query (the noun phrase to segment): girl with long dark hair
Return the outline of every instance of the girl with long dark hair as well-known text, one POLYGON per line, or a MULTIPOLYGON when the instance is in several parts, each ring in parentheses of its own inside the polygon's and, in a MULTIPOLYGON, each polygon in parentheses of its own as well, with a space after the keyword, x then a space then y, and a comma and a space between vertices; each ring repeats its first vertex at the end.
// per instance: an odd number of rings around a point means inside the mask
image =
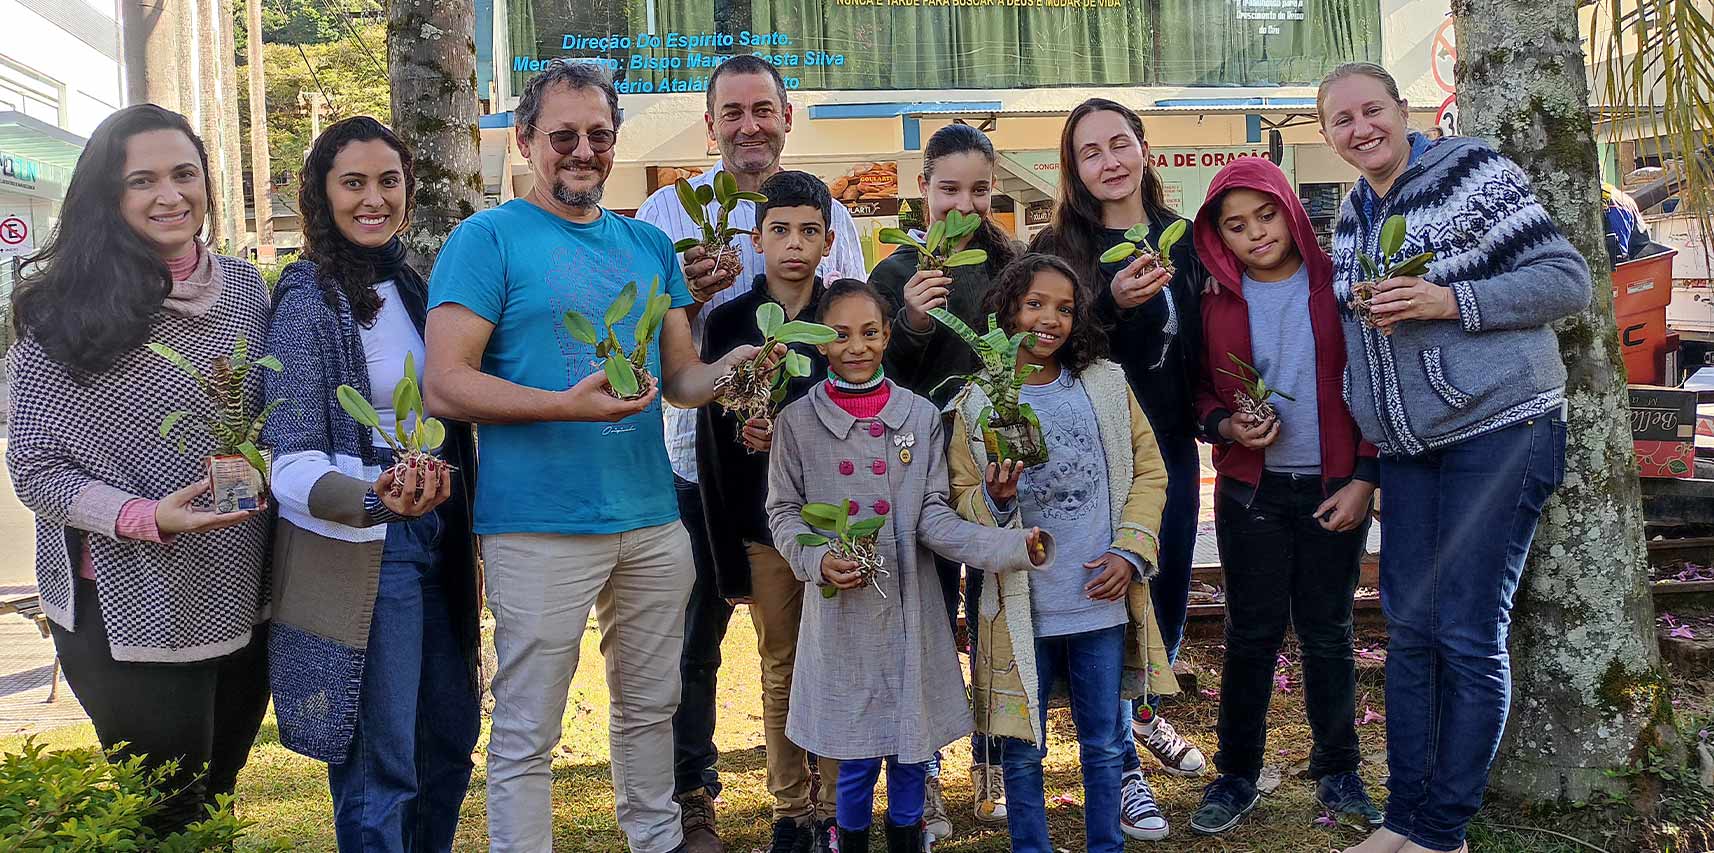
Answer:
MULTIPOLYGON (((1159 534, 1158 574, 1150 586, 1168 656, 1176 658, 1187 610, 1191 563, 1200 506, 1200 466, 1194 405, 1201 351, 1200 291, 1207 274, 1197 258, 1186 221, 1166 204, 1163 183, 1151 164, 1144 126, 1135 111, 1113 101, 1092 97, 1069 114, 1060 139, 1061 180, 1052 223, 1034 239, 1030 249, 1060 256, 1077 272, 1112 343, 1112 359, 1121 365, 1151 424, 1167 468, 1169 483, 1159 534), (1148 248, 1126 260, 1102 263, 1101 254, 1124 240, 1127 228, 1146 223, 1148 248), (1173 272, 1149 264, 1149 254, 1167 228, 1184 221, 1188 233, 1168 250, 1173 272)), ((1170 774, 1200 776, 1207 763, 1202 753, 1158 714, 1154 702, 1137 702, 1134 722, 1127 713, 1122 736, 1146 747, 1170 774)), ((1129 823, 1155 806, 1132 747, 1125 749, 1125 807, 1127 832, 1140 838, 1154 833, 1129 823)))
MULTIPOLYGON (((148 103, 120 110, 99 124, 79 158, 54 232, 43 250, 26 260, 12 304, 20 341, 11 349, 8 463, 18 496, 36 515, 37 583, 67 680, 94 724, 100 743, 156 764, 178 762, 168 790, 177 791, 148 822, 150 831, 162 837, 206 816, 203 806, 232 791, 268 703, 262 624, 266 610, 268 516, 262 509, 218 514, 207 509, 208 474, 203 459, 216 449, 210 436, 180 427, 186 451, 156 433, 165 416, 178 409, 213 416, 203 389, 145 344, 165 343, 204 373, 243 343, 260 346, 266 329, 269 295, 257 270, 243 260, 215 255, 200 241, 212 195, 206 150, 183 116, 148 103)), ((245 416, 254 418, 261 410, 260 379, 254 377, 240 390, 245 416)))
POLYGON ((306 240, 304 259, 286 268, 277 287, 268 344, 285 369, 268 381, 268 394, 296 401, 292 410, 271 420, 263 434, 278 456, 273 489, 281 511, 277 543, 272 686, 282 745, 327 763, 339 846, 346 851, 449 851, 471 772, 478 727, 478 591, 468 489, 475 472, 469 427, 450 423, 438 456, 453 466, 394 468, 396 460, 383 435, 414 426, 393 392, 409 364, 421 378, 426 289, 397 234, 409 223, 415 182, 412 154, 391 131, 370 117, 355 117, 333 124, 314 142, 301 174, 299 199, 306 240), (379 414, 380 430, 362 426, 343 410, 335 391, 343 384, 357 389, 379 414))

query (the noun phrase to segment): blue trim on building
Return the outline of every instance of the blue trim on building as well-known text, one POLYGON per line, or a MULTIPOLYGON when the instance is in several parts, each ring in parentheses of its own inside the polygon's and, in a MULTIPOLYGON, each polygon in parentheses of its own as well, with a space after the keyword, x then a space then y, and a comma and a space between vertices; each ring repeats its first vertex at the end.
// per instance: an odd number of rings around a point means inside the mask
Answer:
POLYGON ((954 102, 906 102, 819 104, 809 106, 810 119, 851 119, 884 118, 920 112, 926 113, 943 112, 947 113, 997 111, 1004 107, 1001 101, 958 101, 954 102))
POLYGON ((491 114, 480 116, 478 124, 480 129, 508 129, 514 126, 513 112, 508 111, 501 113, 491 114))
POLYGON ((1316 102, 1314 97, 1250 97, 1248 98, 1189 98, 1156 100, 1152 106, 1164 108, 1185 107, 1235 107, 1248 106, 1281 108, 1288 107, 1314 107, 1316 102))

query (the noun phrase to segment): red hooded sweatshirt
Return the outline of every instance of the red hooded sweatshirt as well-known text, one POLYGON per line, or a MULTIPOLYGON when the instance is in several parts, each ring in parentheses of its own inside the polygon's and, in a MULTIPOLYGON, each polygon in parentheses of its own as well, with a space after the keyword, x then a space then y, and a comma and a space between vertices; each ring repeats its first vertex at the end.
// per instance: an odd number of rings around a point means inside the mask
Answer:
POLYGON ((1221 438, 1218 423, 1233 413, 1235 393, 1242 388, 1238 380, 1215 369, 1231 364, 1228 353, 1254 364, 1248 308, 1241 285, 1245 267, 1222 240, 1218 220, 1223 192, 1240 187, 1272 196, 1289 219, 1291 235, 1309 273, 1310 289, 1308 302, 1314 336, 1323 485, 1330 490, 1352 476, 1377 483, 1376 448, 1363 440, 1343 400, 1343 377, 1347 358, 1333 284, 1332 261, 1319 245, 1308 215, 1284 173, 1269 160, 1257 157, 1236 159, 1214 177, 1206 199, 1193 224, 1196 253, 1221 286, 1219 293, 1205 293, 1201 301, 1204 352, 1196 406, 1197 417, 1213 447, 1213 460, 1219 475, 1255 488, 1264 470, 1264 453, 1221 438))

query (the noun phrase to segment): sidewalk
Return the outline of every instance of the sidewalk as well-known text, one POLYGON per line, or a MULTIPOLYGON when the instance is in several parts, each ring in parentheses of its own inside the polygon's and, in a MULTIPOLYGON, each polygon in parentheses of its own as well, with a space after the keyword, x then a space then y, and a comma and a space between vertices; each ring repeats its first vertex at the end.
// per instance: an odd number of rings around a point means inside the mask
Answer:
MULTIPOLYGON (((57 701, 47 704, 54 651, 52 642, 42 637, 34 623, 13 614, 0 615, 0 735, 28 734, 88 721, 61 675, 57 701)), ((6 467, 0 465, 0 600, 35 595, 33 517, 16 498, 6 467)), ((6 442, 0 437, 0 456, 4 453, 6 442)), ((4 408, 0 405, 0 423, 4 422, 4 408)), ((0 382, 0 396, 5 386, 0 382)))

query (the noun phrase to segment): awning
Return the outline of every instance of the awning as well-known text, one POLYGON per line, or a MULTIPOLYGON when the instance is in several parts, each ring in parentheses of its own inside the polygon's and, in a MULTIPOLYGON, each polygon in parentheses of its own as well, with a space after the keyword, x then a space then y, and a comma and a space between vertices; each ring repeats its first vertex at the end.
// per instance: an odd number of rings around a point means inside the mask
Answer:
POLYGON ((67 170, 73 169, 87 141, 82 137, 16 111, 2 111, 0 115, 0 151, 19 156, 67 170))

